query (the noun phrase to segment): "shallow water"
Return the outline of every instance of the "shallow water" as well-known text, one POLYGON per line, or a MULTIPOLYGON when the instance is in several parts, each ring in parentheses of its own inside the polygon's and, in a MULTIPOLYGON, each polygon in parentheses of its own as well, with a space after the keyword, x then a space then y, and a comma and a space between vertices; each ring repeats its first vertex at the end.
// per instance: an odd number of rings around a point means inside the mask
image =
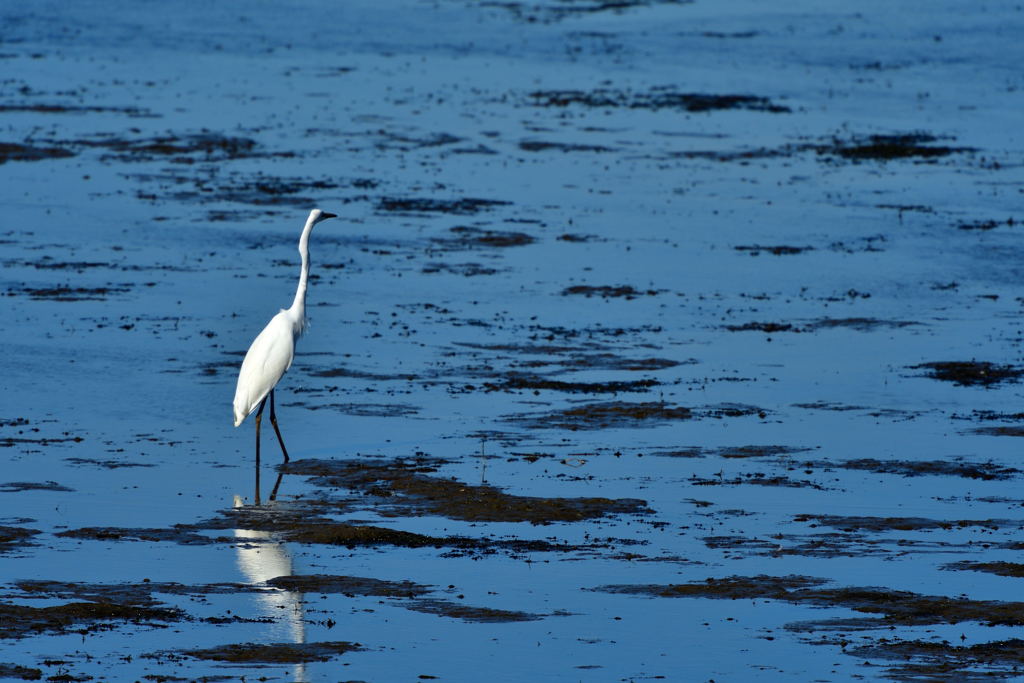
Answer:
POLYGON ((169 3, 37 3, 1 11, 0 165, 5 190, 0 225, 4 304, 0 441, 6 461, 0 485, 0 676, 60 680, 165 680, 227 677, 290 681, 493 680, 1014 679, 1022 664, 1020 460, 1021 290, 1021 9, 1012 3, 839 3, 579 2, 215 4, 189 12, 169 3), (233 431, 229 411, 238 365, 252 337, 295 293, 298 233, 311 206, 340 214, 314 231, 308 333, 276 396, 292 463, 281 468, 269 428, 257 505, 250 420, 233 431))

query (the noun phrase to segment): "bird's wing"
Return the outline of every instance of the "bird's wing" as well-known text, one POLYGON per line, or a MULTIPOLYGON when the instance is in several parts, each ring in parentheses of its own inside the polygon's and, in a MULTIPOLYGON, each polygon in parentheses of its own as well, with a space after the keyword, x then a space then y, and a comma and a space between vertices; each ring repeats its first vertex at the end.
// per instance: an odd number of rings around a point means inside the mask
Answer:
POLYGON ((294 336, 292 324, 283 311, 275 316, 255 339, 247 352, 240 369, 234 402, 235 425, 238 426, 251 413, 276 385, 291 364, 294 356, 294 336))

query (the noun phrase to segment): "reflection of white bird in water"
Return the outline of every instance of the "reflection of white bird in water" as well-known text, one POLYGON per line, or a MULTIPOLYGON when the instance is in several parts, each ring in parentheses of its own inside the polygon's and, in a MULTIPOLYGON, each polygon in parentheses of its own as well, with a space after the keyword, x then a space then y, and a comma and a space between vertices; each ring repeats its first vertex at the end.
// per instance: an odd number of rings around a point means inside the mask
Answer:
POLYGON ((295 342, 306 326, 305 311, 305 300, 309 268, 308 240, 313 227, 318 223, 336 215, 315 208, 309 215, 300 237, 298 247, 301 257, 301 268, 299 281, 294 300, 290 308, 280 310, 254 340, 247 352, 240 369, 233 405, 234 411, 234 424, 237 428, 248 415, 258 408, 255 419, 256 429, 256 460, 258 473, 260 453, 260 425, 262 413, 268 397, 270 401, 270 419, 280 444, 285 462, 289 459, 276 419, 273 389, 293 362, 295 342))
MULTIPOLYGON (((282 620, 286 628, 286 633, 274 636, 275 640, 287 640, 302 645, 305 641, 303 596, 301 592, 291 591, 265 586, 266 582, 277 577, 294 575, 292 561, 285 544, 275 539, 271 532, 235 528, 234 535, 240 542, 236 546, 238 566, 248 583, 264 587, 258 594, 266 616, 282 620)), ((295 673, 295 680, 304 680, 304 665, 298 664, 295 673)), ((242 498, 236 494, 234 501, 234 508, 243 507, 242 498)))

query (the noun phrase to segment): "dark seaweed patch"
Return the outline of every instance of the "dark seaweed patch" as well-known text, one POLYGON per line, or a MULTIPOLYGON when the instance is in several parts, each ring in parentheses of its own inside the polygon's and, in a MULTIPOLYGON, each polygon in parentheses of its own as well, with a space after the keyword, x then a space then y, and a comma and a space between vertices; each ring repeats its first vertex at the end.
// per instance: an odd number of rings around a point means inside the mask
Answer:
POLYGON ((829 411, 842 412, 858 410, 866 410, 864 406, 851 405, 822 401, 808 403, 802 403, 792 404, 796 407, 811 410, 825 410, 829 411))
POLYGON ((121 161, 137 162, 165 158, 177 163, 193 163, 197 161, 220 161, 258 156, 256 142, 249 138, 225 135, 208 131, 179 135, 173 134, 148 138, 129 139, 112 137, 91 139, 81 139, 64 143, 75 146, 102 148, 110 151, 110 155, 121 161))
POLYGON ((382 404, 360 403, 333 403, 329 404, 317 403, 306 404, 297 402, 291 402, 286 405, 301 405, 310 410, 332 410, 348 415, 367 417, 406 417, 415 415, 419 412, 419 408, 406 404, 382 404))
MULTIPOLYGON (((844 533, 823 533, 809 535, 773 534, 769 537, 755 538, 739 536, 708 536, 701 539, 708 548, 722 550, 730 553, 730 557, 743 556, 749 557, 753 556, 770 557, 791 556, 824 558, 845 557, 862 557, 892 553, 881 543, 858 534, 844 533)), ((926 544, 911 542, 894 542, 888 545, 898 545, 897 551, 904 554, 911 548, 917 548, 926 544)), ((930 544, 926 549, 933 550, 935 544, 930 544)))
MULTIPOLYGON (((130 528, 108 527, 83 527, 85 528, 71 529, 57 533, 57 537, 97 540, 164 542, 171 542, 186 545, 201 545, 219 542, 219 540, 198 534, 191 530, 183 528, 130 528)), ((235 539, 220 539, 226 541, 235 539)))
POLYGON ((524 361, 514 364, 523 367, 542 367, 548 365, 557 365, 569 370, 599 369, 606 370, 618 370, 640 372, 646 372, 660 370, 681 365, 679 361, 661 358, 627 358, 608 353, 601 354, 587 354, 575 355, 568 358, 555 361, 524 361))
POLYGON ((709 456, 716 456, 720 458, 734 458, 738 459, 753 458, 760 458, 798 453, 810 450, 783 445, 750 445, 726 446, 719 449, 703 449, 699 446, 691 445, 692 446, 672 447, 668 449, 656 449, 650 452, 650 455, 666 458, 705 458, 709 456))
POLYGON ((0 483, 0 493, 11 493, 29 491, 44 491, 67 492, 72 492, 75 490, 53 481, 45 482, 12 482, 0 483))
MULTIPOLYGON (((939 158, 956 153, 975 152, 975 148, 946 146, 930 144, 938 140, 936 136, 920 133, 861 136, 848 140, 833 139, 822 143, 799 143, 787 144, 774 148, 752 148, 733 150, 691 150, 669 151, 663 154, 668 158, 699 159, 726 162, 736 161, 743 163, 758 159, 787 158, 812 151, 825 160, 842 160, 855 162, 868 161, 884 161, 906 159, 930 163, 939 158)), ((889 205, 885 208, 895 208, 901 210, 918 210, 919 206, 904 207, 889 205)), ((928 212, 934 211, 929 206, 925 208, 928 212)), ((878 250, 869 246, 868 251, 878 250)))
POLYGON ((59 437, 61 438, 47 437, 32 438, 30 437, 0 437, 0 447, 12 447, 19 444, 25 445, 28 444, 35 444, 45 446, 60 443, 79 443, 83 441, 83 437, 77 436, 72 437, 59 437))
POLYGON ((520 423, 529 428, 555 428, 572 430, 585 429, 601 429, 615 427, 634 427, 662 423, 666 421, 688 420, 694 417, 693 410, 680 406, 670 406, 660 402, 629 403, 625 402, 609 402, 588 404, 545 414, 524 414, 508 416, 507 420, 520 423))
POLYGON ((901 215, 901 220, 903 212, 916 212, 930 214, 935 213, 934 207, 926 205, 916 204, 877 204, 877 208, 889 209, 898 211, 901 215))
MULTIPOLYGON (((206 212, 204 217, 201 220, 208 223, 225 222, 253 222, 271 212, 265 210, 239 209, 228 210, 220 209, 213 209, 206 212)), ((325 267, 322 263, 320 267, 325 267)))
POLYGON ((1007 413, 988 410, 972 410, 969 416, 967 415, 958 413, 951 416, 952 419, 985 421, 1020 421, 1024 420, 1024 413, 1007 413))
POLYGON ((802 253, 815 249, 809 246, 800 246, 778 245, 774 246, 754 245, 734 246, 735 250, 748 253, 752 256, 757 256, 764 252, 778 256, 781 255, 793 255, 802 253))
POLYGON ((826 488, 814 482, 807 480, 795 480, 783 475, 770 476, 761 472, 745 474, 729 479, 722 477, 714 477, 710 478, 693 476, 688 480, 691 485, 700 486, 724 486, 753 485, 771 487, 794 488, 808 488, 818 490, 827 490, 826 488))
MULTIPOLYGON (((192 202, 203 203, 228 201, 259 206, 284 206, 305 207, 316 202, 310 195, 339 187, 338 183, 331 180, 273 176, 261 173, 243 177, 224 178, 204 175, 188 176, 175 173, 143 174, 132 176, 136 179, 158 184, 159 194, 149 190, 141 190, 136 194, 139 198, 147 200, 165 199, 180 202, 192 202)), ((217 220, 226 220, 226 214, 217 220)))
MULTIPOLYGON (((412 381, 418 378, 416 374, 386 374, 372 373, 346 368, 334 368, 330 369, 310 372, 310 375, 316 377, 327 377, 331 378, 336 377, 363 379, 378 381, 382 381, 401 380, 412 381)), ((234 367, 236 363, 232 362, 230 367, 234 367)))
POLYGON ((614 149, 606 146, 577 143, 567 143, 552 141, 529 140, 520 142, 519 147, 522 151, 533 152, 560 151, 564 153, 569 152, 584 152, 605 153, 614 151, 614 149))
POLYGON ((0 678, 31 680, 39 680, 42 676, 42 671, 38 669, 26 667, 10 663, 0 663, 0 678))
POLYGON ((498 200, 467 198, 451 199, 382 197, 375 206, 378 211, 398 213, 442 213, 460 215, 471 215, 500 206, 508 205, 512 202, 498 200))
POLYGON ((709 578, 702 582, 687 584, 658 585, 654 584, 626 584, 600 586, 592 590, 618 594, 627 594, 666 597, 694 597, 728 599, 753 599, 758 598, 785 599, 795 590, 804 590, 820 586, 828 582, 828 579, 795 575, 779 577, 760 575, 751 577, 709 578))
POLYGON ((122 113, 134 118, 159 118, 149 110, 131 106, 117 107, 48 104, 2 104, 0 108, 0 112, 26 112, 50 114, 75 113, 122 113))
POLYGON ((520 18, 530 22, 539 21, 554 21, 576 16, 608 12, 618 14, 634 9, 663 5, 679 5, 690 4, 695 0, 582 0, 569 3, 541 4, 531 4, 516 2, 490 2, 495 6, 503 7, 510 10, 520 18))
POLYGON ((132 288, 128 285, 97 287, 73 287, 66 285, 52 287, 20 287, 10 288, 6 291, 8 296, 24 295, 36 300, 67 301, 105 301, 110 295, 126 293, 132 288))
POLYGON ((829 249, 833 251, 847 254, 862 253, 875 253, 885 251, 878 245, 887 241, 885 235, 878 234, 866 237, 862 237, 846 241, 834 241, 829 244, 829 249))
POLYGON ((533 621, 542 619, 543 615, 533 614, 524 612, 472 606, 441 599, 417 599, 403 606, 413 611, 460 619, 464 621, 480 623, 503 623, 533 621))
POLYGON ((25 594, 18 597, 43 597, 54 599, 87 601, 93 603, 105 603, 121 605, 152 605, 156 602, 152 597, 151 587, 147 584, 90 584, 54 581, 50 580, 20 580, 13 585, 25 594))
POLYGON ((581 351, 585 347, 545 344, 496 343, 492 344, 486 344, 470 342, 456 342, 457 346, 490 351, 506 352, 531 355, 553 355, 581 351))
POLYGON ((38 530, 22 527, 0 526, 0 552, 5 552, 19 546, 23 546, 29 544, 31 538, 40 533, 38 530))
POLYGON ((323 594, 338 593, 348 596, 372 596, 402 598, 411 598, 420 596, 431 591, 431 587, 409 581, 388 581, 370 578, 332 575, 289 575, 270 579, 267 584, 284 590, 305 593, 319 593, 323 594))
POLYGON ((328 661, 339 655, 364 649, 359 643, 340 641, 332 642, 259 644, 253 643, 220 645, 216 647, 181 651, 182 654, 198 659, 238 663, 295 663, 328 661))
POLYGON ((6 143, 0 142, 0 164, 10 161, 35 161, 47 159, 65 158, 74 156, 74 152, 60 147, 39 147, 15 143, 6 143))
POLYGON ((563 296, 578 295, 583 295, 587 297, 598 296, 605 298, 624 298, 628 300, 634 299, 640 296, 654 296, 664 291, 651 289, 645 290, 638 290, 629 285, 607 286, 576 285, 565 288, 561 293, 563 296))
POLYGON ((1019 437, 1024 436, 1024 427, 1016 426, 997 426, 995 427, 983 427, 972 430, 973 433, 982 435, 993 436, 1006 436, 1019 437))
POLYGON ((540 22, 549 23, 563 20, 568 18, 608 12, 619 14, 634 9, 662 5, 677 5, 690 4, 694 0, 575 0, 570 3, 538 3, 520 2, 513 0, 488 0, 486 5, 505 9, 518 19, 529 23, 540 22))
POLYGON ((760 35, 760 32, 752 30, 747 31, 726 32, 714 31, 703 31, 699 34, 703 37, 719 39, 743 39, 752 38, 760 35))
POLYGON ((921 324, 912 321, 892 320, 883 320, 872 318, 853 317, 849 318, 827 318, 811 321, 803 325, 796 325, 792 323, 758 322, 752 322, 736 325, 724 325, 725 329, 732 331, 759 331, 768 333, 789 332, 799 333, 812 332, 824 329, 845 328, 863 332, 868 332, 880 328, 901 328, 921 324))
POLYGON ((666 422, 702 418, 718 418, 757 415, 764 418, 766 412, 754 406, 739 404, 724 404, 691 408, 670 405, 663 402, 607 402, 586 404, 545 414, 530 413, 505 416, 507 421, 520 423, 531 429, 552 428, 573 430, 652 426, 666 422))
POLYGON ((434 242, 448 248, 459 248, 482 247, 500 248, 529 245, 535 242, 535 238, 523 232, 489 230, 465 226, 455 226, 448 231, 454 236, 446 239, 438 238, 434 242))
POLYGON ((744 165, 752 160, 790 157, 799 152, 807 151, 812 146, 801 146, 787 145, 775 149, 765 148, 730 150, 681 150, 664 152, 664 156, 670 159, 693 159, 717 161, 725 163, 737 161, 744 165))
POLYGON ((424 265, 420 272, 427 274, 431 274, 444 272, 469 277, 483 275, 492 275, 498 273, 498 269, 490 267, 484 266, 478 263, 470 263, 452 264, 436 262, 432 262, 424 265))
POLYGON ((922 625, 948 623, 978 622, 990 625, 1024 625, 1024 602, 987 601, 924 595, 911 592, 875 587, 822 588, 825 579, 802 576, 777 577, 760 575, 751 577, 736 576, 686 584, 654 585, 606 585, 594 589, 603 592, 677 598, 688 597, 723 599, 771 599, 800 604, 848 609, 878 616, 874 621, 876 626, 899 625, 922 625))
POLYGON ((376 145, 378 149, 394 149, 407 150, 442 147, 460 142, 464 139, 462 138, 443 132, 429 134, 418 137, 400 134, 382 129, 379 134, 383 140, 376 145))
POLYGON ((1011 217, 1005 220, 991 220, 993 219, 958 223, 956 227, 960 230, 969 231, 979 230, 980 231, 988 231, 1003 226, 1013 227, 1018 221, 1011 217))
POLYGON ((318 523, 320 524, 293 525, 291 529, 282 531, 282 538, 295 542, 343 546, 349 548, 386 545, 400 547, 419 548, 423 547, 450 548, 465 551, 475 551, 494 552, 498 550, 508 550, 514 552, 539 552, 575 549, 567 544, 559 545, 542 541, 522 540, 495 540, 453 536, 447 537, 436 537, 380 527, 339 523, 318 523))
POLYGON ((313 476, 312 483, 327 488, 344 488, 378 498, 375 507, 380 514, 408 516, 428 514, 469 521, 550 523, 578 521, 612 514, 649 512, 644 501, 635 499, 531 497, 508 494, 493 486, 469 484, 444 477, 430 476, 442 461, 424 459, 364 459, 357 461, 303 460, 289 463, 282 468, 286 473, 313 476))
POLYGON ((903 557, 910 553, 933 553, 972 552, 975 545, 972 541, 953 543, 944 538, 930 539, 917 539, 899 535, 881 537, 869 531, 861 532, 846 529, 838 531, 827 531, 804 534, 773 533, 762 536, 720 535, 707 536, 700 539, 710 548, 723 551, 730 560, 745 557, 779 557, 790 556, 820 558, 850 557, 863 558, 873 556, 903 557))
POLYGON ((917 159, 934 159, 955 153, 972 152, 974 148, 933 145, 939 138, 928 133, 904 133, 906 134, 874 135, 849 141, 834 140, 830 145, 817 146, 816 151, 820 154, 834 155, 852 161, 870 160, 917 159))
POLYGON ((892 680, 911 681, 959 681, 967 683, 1018 678, 1024 662, 1024 640, 1014 639, 958 646, 945 641, 901 640, 894 638, 881 638, 876 643, 845 649, 846 654, 865 660, 875 659, 894 660, 898 662, 886 668, 886 676, 892 680))
POLYGON ((791 111, 788 107, 776 104, 767 98, 749 95, 731 94, 682 93, 669 86, 661 86, 639 93, 626 90, 598 89, 588 91, 574 90, 550 90, 529 92, 530 104, 541 107, 567 107, 572 105, 593 108, 620 108, 653 110, 672 109, 694 113, 737 109, 775 113, 787 113, 791 111))
MULTIPOLYGON (((578 371, 593 370, 642 372, 653 372, 677 366, 683 363, 697 363, 692 359, 683 362, 662 358, 630 358, 611 353, 586 353, 588 346, 571 346, 551 344, 481 344, 457 341, 456 346, 489 351, 515 353, 534 358, 516 358, 508 363, 514 370, 507 379, 522 376, 533 376, 542 368, 553 368, 554 374, 578 371), (519 369, 530 371, 520 374, 519 369)), ((480 366, 460 369, 467 375, 476 376, 487 381, 494 381, 496 372, 492 363, 480 366)), ((595 330, 594 334, 601 333, 617 336, 617 330, 595 330)), ((445 375, 453 374, 451 369, 446 369, 445 375)), ((596 344, 590 344, 591 348, 601 348, 596 344)), ((553 334, 544 339, 554 339, 553 334)))
POLYGON ((801 331, 789 323, 757 322, 750 322, 737 325, 725 325, 724 328, 730 331, 758 331, 767 333, 771 333, 795 331, 801 331))
MULTIPOLYGON (((278 533, 281 540, 316 544, 341 545, 348 547, 390 545, 405 547, 442 547, 455 544, 461 547, 473 547, 474 539, 454 537, 450 539, 437 538, 388 528, 340 523, 318 516, 311 510, 303 508, 289 514, 246 514, 243 507, 225 513, 223 517, 192 525, 180 525, 170 528, 87 527, 59 532, 58 537, 107 541, 171 542, 185 545, 221 543, 238 543, 236 537, 208 537, 197 532, 206 529, 245 529, 278 533)), ((480 541, 479 547, 502 547, 501 542, 480 541)), ((536 548, 549 549, 542 541, 536 548)))
POLYGON ((24 594, 18 598, 40 598, 70 600, 136 606, 153 606, 161 603, 153 597, 154 593, 195 596, 200 595, 242 593, 258 591, 262 589, 248 584, 228 583, 197 585, 191 585, 169 582, 152 582, 107 584, 67 582, 48 580, 26 580, 15 581, 14 586, 24 594))
MULTIPOLYGON (((197 272, 197 267, 162 264, 149 264, 84 261, 57 261, 48 256, 42 256, 37 260, 15 261, 6 261, 3 265, 30 267, 40 270, 60 270, 73 271, 80 274, 92 269, 103 269, 137 273, 147 271, 182 272, 197 272)), ((130 283, 122 283, 122 286, 130 286, 130 283)), ((146 283, 147 287, 154 283, 146 283)))
POLYGON ((1024 368, 987 362, 975 361, 943 361, 941 362, 931 362, 910 366, 909 369, 924 369, 929 371, 926 376, 938 380, 952 382, 961 386, 989 386, 1003 382, 1016 382, 1024 372, 1024 368))
MULTIPOLYGON (((957 460, 951 461, 938 460, 924 461, 882 460, 864 458, 835 463, 835 466, 853 470, 864 470, 879 473, 896 474, 908 477, 925 475, 954 476, 988 481, 1009 479, 1020 473, 1019 469, 1000 465, 990 462, 970 463, 957 460)), ((801 466, 812 465, 821 467, 821 463, 801 463, 801 466)), ((830 466, 831 462, 823 465, 830 466)))
POLYGON ((105 262, 95 262, 77 261, 73 262, 61 261, 54 261, 51 257, 45 256, 38 260, 19 263, 15 261, 8 261, 4 265, 19 265, 28 267, 32 267, 39 270, 72 270, 78 273, 81 273, 89 269, 99 268, 114 269, 118 267, 116 264, 105 262))
POLYGON ((808 323, 804 329, 810 331, 821 329, 844 328, 865 332, 880 328, 896 329, 921 324, 913 321, 893 320, 882 320, 874 318, 851 317, 849 318, 824 318, 808 323))
POLYGON ((1024 564, 1001 561, 989 562, 963 561, 944 565, 943 569, 962 571, 973 571, 989 573, 1001 576, 1024 578, 1024 564))
POLYGON ((736 459, 759 458, 778 456, 786 456, 810 450, 809 448, 778 445, 745 445, 747 446, 726 447, 711 449, 705 449, 703 453, 729 459, 736 459))
POLYGON ((795 522, 811 522, 811 527, 826 526, 844 531, 853 531, 862 530, 875 532, 890 531, 950 530, 972 527, 980 527, 988 529, 998 529, 1006 526, 1017 528, 1024 526, 1021 522, 1008 520, 956 520, 952 521, 915 517, 886 517, 819 515, 801 514, 794 517, 795 522))
POLYGON ((755 406, 743 404, 726 403, 700 407, 698 414, 702 417, 718 419, 729 417, 733 417, 756 416, 763 419, 767 416, 767 411, 755 406))
POLYGON ((37 530, 20 527, 0 526, 0 543, 6 544, 21 541, 41 532, 37 530))
POLYGON ((68 462, 74 465, 89 465, 109 469, 133 468, 142 467, 155 467, 155 465, 150 463, 141 463, 111 460, 102 460, 91 458, 81 458, 75 457, 73 458, 65 458, 65 462, 68 462))
POLYGON ((0 638, 21 638, 45 632, 63 633, 73 627, 88 631, 114 627, 118 623, 144 624, 150 622, 171 622, 183 620, 186 614, 179 609, 131 606, 102 602, 75 602, 66 604, 37 607, 0 603, 0 638))
MULTIPOLYGON (((663 328, 657 325, 644 325, 631 327, 594 325, 582 328, 568 328, 561 326, 539 325, 530 325, 529 330, 533 333, 530 338, 535 340, 539 339, 552 340, 558 337, 568 339, 582 337, 592 339, 596 337, 610 337, 615 338, 629 335, 654 334, 662 332, 663 328)), ((696 359, 689 359, 688 363, 696 363, 696 359)))
POLYGON ((512 376, 500 382, 488 382, 483 385, 487 391, 531 391, 538 392, 542 390, 570 393, 609 393, 632 392, 645 392, 660 383, 651 379, 628 381, 589 382, 567 382, 532 376, 512 376))

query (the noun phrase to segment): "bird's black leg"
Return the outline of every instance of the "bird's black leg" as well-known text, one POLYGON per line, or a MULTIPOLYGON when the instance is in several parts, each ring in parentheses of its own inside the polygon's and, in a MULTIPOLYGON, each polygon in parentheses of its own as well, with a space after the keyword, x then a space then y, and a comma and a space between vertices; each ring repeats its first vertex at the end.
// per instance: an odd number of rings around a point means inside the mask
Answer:
POLYGON ((255 492, 254 501, 257 506, 261 504, 260 485, 260 426, 262 417, 262 413, 266 402, 266 397, 260 404, 260 405, 255 417, 256 448, 255 467, 255 492))
POLYGON ((270 401, 270 420, 277 436, 283 455, 284 462, 289 462, 289 457, 278 426, 276 418, 274 398, 274 393, 272 389, 269 395, 270 401))
POLYGON ((279 471, 273 488, 270 495, 269 500, 270 502, 274 502, 277 498, 279 488, 283 478, 283 472, 279 471))

